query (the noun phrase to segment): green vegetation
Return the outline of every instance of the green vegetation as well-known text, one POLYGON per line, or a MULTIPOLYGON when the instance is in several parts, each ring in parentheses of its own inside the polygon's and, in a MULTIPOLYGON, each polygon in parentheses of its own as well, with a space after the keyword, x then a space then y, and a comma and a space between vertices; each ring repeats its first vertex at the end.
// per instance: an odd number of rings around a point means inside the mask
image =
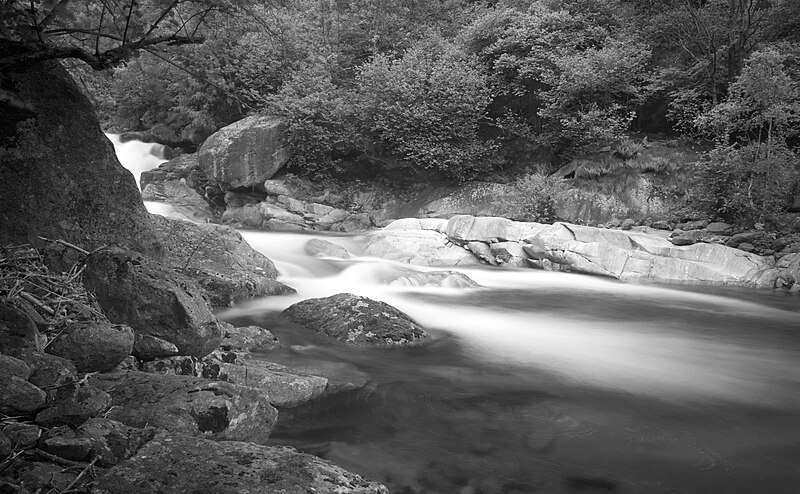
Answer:
MULTIPOLYGON (((770 222, 786 210, 797 180, 800 117, 800 3, 795 0, 446 0, 435 2, 372 0, 167 0, 66 2, 40 0, 0 4, 0 67, 11 69, 42 60, 62 59, 90 96, 109 130, 157 130, 169 140, 199 144, 215 130, 252 113, 267 112, 285 116, 288 126, 286 139, 295 152, 289 171, 314 178, 363 176, 366 168, 375 176, 405 176, 420 181, 462 182, 499 173, 525 174, 516 189, 546 196, 557 180, 544 177, 572 160, 603 155, 612 160, 576 168, 575 179, 634 173, 668 176, 678 167, 682 176, 694 175, 693 189, 679 191, 710 217, 751 224, 770 222), (646 155, 643 134, 704 139, 712 147, 689 172, 666 157, 646 155)), ((521 215, 534 219, 550 215, 534 202, 521 215)), ((0 86, 0 100, 14 106, 14 90, 0 86)))

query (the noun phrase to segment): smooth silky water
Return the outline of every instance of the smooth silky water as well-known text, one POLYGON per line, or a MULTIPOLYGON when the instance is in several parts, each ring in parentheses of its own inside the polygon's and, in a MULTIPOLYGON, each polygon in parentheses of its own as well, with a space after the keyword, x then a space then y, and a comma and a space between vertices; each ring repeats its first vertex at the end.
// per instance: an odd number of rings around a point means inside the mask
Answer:
MULTIPOLYGON (((394 493, 436 493, 617 492, 626 493, 800 493, 800 297, 769 291, 709 289, 687 290, 619 283, 596 277, 529 270, 459 269, 482 286, 478 288, 421 288, 386 284, 396 271, 410 266, 360 256, 360 237, 242 231, 249 244, 275 261, 282 281, 298 290, 296 295, 257 299, 219 314, 236 325, 257 324, 269 328, 282 340, 283 348, 262 357, 297 367, 345 361, 368 375, 373 383, 370 390, 304 413, 287 413, 273 436, 275 444, 289 444, 324 457, 348 469, 386 483, 394 493), (283 321, 279 311, 298 300, 348 291, 385 301, 408 313, 432 333, 435 341, 424 347, 400 350, 352 349, 328 343, 318 335, 283 321), (357 256, 352 259, 316 259, 304 255, 303 245, 315 236, 341 244, 357 256)), ((167 206, 148 204, 154 213, 178 215, 167 206)))

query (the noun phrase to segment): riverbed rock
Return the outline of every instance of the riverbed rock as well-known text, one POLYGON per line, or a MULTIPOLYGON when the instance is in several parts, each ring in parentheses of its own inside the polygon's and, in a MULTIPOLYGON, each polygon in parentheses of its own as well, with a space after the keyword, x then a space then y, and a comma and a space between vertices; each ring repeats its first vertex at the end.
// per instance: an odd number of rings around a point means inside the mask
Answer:
POLYGON ((150 184, 143 186, 142 197, 143 201, 153 201, 162 202, 173 205, 178 211, 186 212, 188 217, 201 221, 212 221, 216 220, 217 216, 203 196, 195 190, 188 186, 185 180, 171 180, 158 184, 150 184))
POLYGON ((705 229, 708 233, 716 235, 730 235, 733 231, 733 226, 727 223, 721 222, 712 222, 707 225, 705 229))
POLYGON ((292 372, 287 368, 273 364, 269 367, 259 361, 248 361, 243 365, 220 362, 216 363, 216 372, 210 374, 210 378, 228 382, 252 388, 256 390, 275 407, 295 407, 321 396, 327 387, 328 381, 325 377, 309 375, 302 375, 292 372))
POLYGON ((351 257, 349 252, 343 247, 333 242, 322 239, 312 239, 307 242, 304 247, 306 254, 316 257, 330 257, 344 259, 348 259, 351 257))
POLYGON ((15 448, 26 449, 35 447, 42 434, 42 430, 38 425, 19 422, 9 422, 2 427, 3 434, 7 437, 15 448))
POLYGON ((223 327, 224 336, 220 348, 227 351, 265 352, 277 349, 281 346, 279 341, 269 330, 257 326, 235 327, 225 324, 223 327))
POLYGON ((57 399, 37 414, 35 420, 37 424, 47 428, 63 426, 76 427, 83 423, 88 419, 100 415, 111 405, 111 398, 109 394, 102 390, 89 385, 76 383, 64 387, 56 395, 57 399))
POLYGON ((201 169, 219 182, 227 189, 260 185, 273 176, 290 159, 290 153, 280 140, 285 125, 281 118, 272 116, 256 115, 241 120, 222 128, 207 139, 197 153, 201 169))
POLYGON ((468 288, 481 286, 466 275, 456 271, 418 271, 410 269, 405 269, 396 271, 396 277, 392 276, 388 283, 394 286, 427 287, 468 288))
POLYGON ((80 373, 109 371, 131 354, 134 342, 134 334, 132 329, 126 325, 92 321, 94 322, 77 322, 69 324, 61 334, 53 340, 47 348, 48 353, 64 358, 73 362, 80 373))
POLYGON ((86 438, 64 437, 51 437, 43 441, 42 449, 50 454, 72 461, 82 461, 87 458, 91 449, 91 441, 86 438))
POLYGON ((212 492, 222 494, 245 494, 266 493, 303 494, 311 493, 322 494, 385 494, 389 491, 382 485, 371 482, 317 457, 299 452, 293 448, 280 446, 263 446, 246 442, 227 441, 219 442, 178 434, 159 433, 130 459, 119 464, 98 479, 93 491, 97 494, 153 494, 167 492, 212 492))
POLYGON ((11 416, 30 414, 40 409, 45 405, 46 395, 44 391, 27 381, 16 376, 0 375, 0 413, 11 416))
POLYGON ((426 266, 472 266, 480 264, 480 260, 469 251, 449 241, 444 234, 431 230, 399 230, 387 228, 370 232, 361 237, 364 243, 363 255, 426 266))
POLYGON ((94 253, 87 258, 84 274, 84 284, 88 290, 94 293, 110 321, 131 326, 135 332, 159 337, 176 345, 181 353, 189 355, 206 355, 218 347, 222 336, 216 318, 211 312, 200 288, 195 281, 141 255, 116 248, 106 248, 94 253))
POLYGON ((27 363, 22 360, 6 355, 0 354, 0 375, 9 377, 14 376, 26 381, 30 378, 31 370, 27 363))
POLYGON ((254 389, 225 382, 214 381, 188 376, 153 374, 133 371, 94 375, 90 380, 91 384, 108 392, 112 398, 112 405, 105 417, 136 428, 151 426, 178 433, 201 435, 223 440, 245 440, 255 442, 266 441, 277 419, 277 411, 254 389))
POLYGON ((137 359, 143 361, 153 360, 159 358, 164 358, 180 354, 176 345, 162 339, 151 335, 142 335, 138 333, 134 335, 134 342, 131 354, 137 359))
POLYGON ((210 224, 197 224, 170 218, 159 217, 154 219, 158 231, 164 234, 163 242, 167 250, 166 261, 167 265, 186 274, 196 280, 208 295, 213 306, 225 306, 258 296, 293 293, 293 289, 277 281, 277 271, 271 260, 255 250, 232 227, 210 224))
POLYGON ((452 216, 448 221, 445 233, 450 240, 459 243, 477 242, 492 243, 507 241, 520 241, 544 225, 536 223, 517 222, 501 217, 476 217, 465 215, 452 216))
POLYGON ((290 320, 307 328, 329 336, 340 342, 354 346, 383 346, 387 347, 416 345, 425 342, 429 337, 427 332, 406 314, 383 302, 352 294, 344 293, 325 298, 308 299, 292 305, 281 313, 290 320))
POLYGON ((105 418, 91 418, 75 430, 75 437, 88 440, 90 445, 90 456, 98 459, 97 463, 101 466, 110 467, 133 456, 141 447, 154 437, 155 430, 151 428, 141 429, 127 426, 117 421, 105 418))

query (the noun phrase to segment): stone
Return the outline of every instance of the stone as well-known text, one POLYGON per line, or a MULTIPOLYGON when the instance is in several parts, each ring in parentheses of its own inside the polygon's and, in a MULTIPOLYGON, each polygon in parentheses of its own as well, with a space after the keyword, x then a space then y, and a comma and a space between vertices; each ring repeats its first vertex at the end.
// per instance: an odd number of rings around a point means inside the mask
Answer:
POLYGON ((280 206, 265 202, 258 205, 262 218, 267 221, 272 220, 276 220, 285 223, 301 226, 305 225, 306 223, 305 219, 299 214, 291 212, 280 206))
POLYGON ((224 127, 209 137, 203 144, 197 153, 200 167, 208 175, 216 180, 228 189, 261 185, 287 163, 291 155, 288 149, 280 142, 285 123, 279 117, 256 115, 246 118, 224 127))
POLYGON ((178 355, 178 348, 173 344, 167 341, 157 337, 149 335, 142 335, 138 333, 134 335, 134 342, 131 354, 137 359, 144 361, 153 360, 159 358, 163 358, 178 355))
POLYGON ((682 231, 676 230, 670 238, 670 241, 677 246, 683 246, 692 245, 699 242, 704 242, 712 236, 704 230, 698 230, 682 231))
MULTIPOLYGON (((4 111, 0 126, 4 136, 16 136, 19 122, 26 121, 24 144, 17 152, 5 153, 0 158, 0 174, 3 178, 3 206, 0 210, 0 245, 30 244, 41 251, 50 243, 42 239, 61 239, 90 251, 103 245, 123 246, 156 258, 161 257, 161 247, 156 237, 133 175, 118 162, 112 143, 104 136, 91 103, 66 69, 57 60, 23 63, 17 69, 4 71, 4 87, 15 87, 20 99, 30 106, 32 113, 4 111)), ((63 249, 64 257, 59 260, 50 257, 47 265, 55 271, 67 271, 79 260, 80 254, 72 249, 63 249)))
POLYGON ((322 239, 312 239, 305 243, 304 250, 306 254, 316 257, 330 257, 344 259, 348 259, 351 257, 349 252, 343 247, 333 242, 322 239))
POLYGON ((747 252, 754 252, 756 249, 754 245, 750 243, 746 242, 744 242, 739 244, 737 248, 740 250, 747 252))
POLYGON ((289 222, 273 218, 265 221, 262 227, 263 229, 271 231, 280 231, 284 232, 289 231, 303 231, 307 229, 306 225, 302 225, 294 222, 289 222))
POLYGON ((178 270, 194 279, 204 289, 213 305, 224 307, 259 296, 294 293, 293 289, 277 281, 277 270, 271 260, 251 247, 240 234, 231 227, 211 224, 196 224, 175 219, 160 217, 154 220, 158 231, 164 234, 163 242, 166 248, 166 264, 174 269, 178 270))
POLYGON ((175 344, 181 354, 202 356, 209 353, 219 346, 222 335, 215 316, 211 312, 200 288, 194 280, 169 270, 161 264, 129 251, 115 248, 107 248, 93 253, 87 258, 84 273, 84 284, 89 291, 94 293, 110 321, 131 326, 135 332, 155 336, 175 344))
POLYGON ((294 196, 298 191, 287 182, 283 180, 273 179, 266 179, 263 184, 265 190, 267 194, 275 196, 285 195, 286 196, 294 196))
POLYGON ((660 230, 670 230, 670 231, 674 229, 674 225, 669 222, 670 221, 662 220, 656 220, 658 221, 654 221, 651 225, 652 228, 660 230))
POLYGON ((313 493, 318 494, 387 494, 388 490, 382 485, 371 482, 317 457, 283 446, 265 446, 244 442, 228 441, 220 442, 184 435, 159 433, 130 459, 119 464, 100 476, 93 489, 94 494, 153 494, 167 492, 212 492, 220 494, 245 494, 268 493, 299 494, 313 493))
POLYGON ((46 395, 44 391, 27 381, 15 376, 0 375, 0 413, 11 416, 22 415, 28 415, 40 409, 45 405, 46 395))
POLYGON ((35 420, 37 424, 49 428, 61 426, 77 427, 90 418, 103 413, 111 405, 111 396, 104 391, 93 386, 83 384, 81 385, 76 384, 71 388, 73 393, 66 394, 37 414, 35 420))
POLYGON ((86 438, 76 438, 55 437, 44 440, 43 449, 49 453, 71 461, 82 461, 87 458, 91 449, 91 441, 86 438))
POLYGON ((446 230, 447 237, 452 241, 462 243, 477 241, 487 243, 492 243, 500 241, 519 241, 537 230, 546 227, 541 224, 516 222, 505 218, 497 217, 477 217, 465 215, 455 215, 448 220, 446 230))
POLYGON ((470 241, 472 242, 467 242, 466 246, 470 252, 472 252, 475 256, 488 264, 495 266, 499 264, 498 263, 495 258, 489 245, 486 243, 478 241, 470 241))
POLYGON ((342 343, 354 346, 383 346, 387 347, 416 345, 425 342, 429 337, 428 333, 407 315, 386 303, 353 294, 342 293, 330 297, 305 300, 292 305, 281 313, 291 321, 322 334, 327 335, 342 343))
POLYGON ((315 220, 315 223, 319 225, 331 225, 342 222, 348 219, 350 213, 344 210, 340 209, 333 209, 328 212, 322 215, 315 220))
POLYGON ((9 354, 14 351, 25 349, 33 349, 41 352, 47 340, 38 330, 36 325, 29 315, 23 310, 11 304, 4 302, 0 302, 0 353, 9 354))
POLYGON ((224 336, 220 348, 227 351, 265 352, 277 349, 281 346, 278 340, 269 330, 253 325, 244 327, 224 327, 224 336))
POLYGON ((31 374, 28 379, 31 383, 44 390, 56 389, 65 384, 71 383, 76 381, 78 372, 74 363, 69 360, 53 355, 37 352, 30 350, 27 350, 17 353, 18 358, 25 361, 31 370, 31 374))
POLYGON ((156 431, 152 428, 140 429, 127 426, 117 421, 105 418, 90 418, 75 431, 76 438, 87 439, 90 443, 90 456, 97 459, 100 466, 109 467, 114 465, 133 456, 143 445, 153 438, 156 431))
POLYGON ((227 225, 237 226, 238 227, 261 228, 265 220, 259 204, 246 204, 240 207, 227 207, 222 216, 222 222, 227 225))
POLYGON ((0 354, 0 376, 5 376, 9 377, 13 376, 26 381, 30 378, 31 370, 27 363, 22 360, 6 355, 0 354))
POLYGON ((386 228, 368 233, 361 237, 364 246, 363 255, 424 266, 472 266, 481 265, 480 260, 470 252, 450 242, 444 234, 431 230, 392 229, 391 224, 386 228))
POLYGON ((675 229, 680 229, 685 231, 700 230, 705 229, 710 223, 706 220, 694 220, 678 224, 675 229))
POLYGON ((726 241, 725 245, 729 247, 736 248, 743 243, 748 243, 752 244, 762 235, 755 231, 749 231, 736 234, 732 236, 726 241))
POLYGON ((307 210, 307 202, 285 195, 279 195, 277 198, 277 202, 283 206, 287 210, 294 213, 303 215, 307 210))
POLYGON ((620 229, 626 231, 631 230, 635 225, 636 227, 636 221, 630 218, 625 218, 620 225, 620 229))
POLYGON ((266 441, 277 420, 277 411, 254 389, 225 382, 213 381, 187 376, 154 374, 132 371, 122 373, 102 374, 91 377, 90 383, 108 392, 112 398, 112 405, 105 417, 136 428, 154 427, 178 433, 207 436, 214 439, 239 441, 244 440, 258 443, 266 441))
POLYGON ((331 230, 336 231, 349 233, 363 231, 367 230, 372 227, 372 225, 368 213, 358 213, 349 215, 346 219, 337 224, 332 226, 331 230))
POLYGON ((217 373, 212 373, 208 377, 256 389, 275 407, 295 407, 321 396, 327 387, 328 379, 319 376, 299 375, 284 368, 278 370, 267 368, 254 361, 250 361, 242 365, 231 364, 222 362, 217 364, 217 373))
POLYGON ((709 233, 717 235, 731 235, 733 231, 733 226, 729 224, 722 222, 712 222, 706 226, 705 230, 709 233))
POLYGON ((3 460, 9 456, 13 450, 14 446, 11 439, 2 431, 0 431, 0 460, 3 460))
POLYGON ((65 331, 53 340, 47 348, 48 353, 64 358, 73 362, 79 373, 94 372, 101 372, 111 370, 131 353, 134 341, 134 333, 130 327, 122 324, 114 324, 106 322, 74 322, 65 327, 65 331))
POLYGON ((205 221, 214 221, 217 217, 206 199, 195 190, 187 185, 185 179, 181 180, 171 180, 158 184, 150 184, 143 186, 142 195, 142 199, 146 201, 154 201, 167 203, 175 206, 178 210, 188 212, 187 216, 205 221))
POLYGON ((8 438, 14 448, 27 449, 35 447, 42 435, 42 430, 38 425, 19 422, 8 422, 2 429, 3 434, 8 438))
POLYGON ((387 282, 393 286, 428 287, 468 288, 480 286, 465 274, 454 271, 419 271, 408 269, 396 271, 396 277, 390 276, 387 282))

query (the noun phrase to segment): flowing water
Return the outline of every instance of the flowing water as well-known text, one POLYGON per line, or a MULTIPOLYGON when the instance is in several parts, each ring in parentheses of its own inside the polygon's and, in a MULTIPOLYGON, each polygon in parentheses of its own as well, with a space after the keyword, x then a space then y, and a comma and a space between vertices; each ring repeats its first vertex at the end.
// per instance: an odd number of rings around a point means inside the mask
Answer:
MULTIPOLYGON (((357 236, 314 236, 292 233, 242 232, 249 243, 275 261, 284 282, 298 290, 297 295, 265 298, 242 304, 220 315, 235 324, 258 324, 273 330, 284 347, 263 357, 297 367, 345 362, 369 376, 372 384, 368 391, 292 417, 279 425, 273 440, 321 455, 344 467, 383 482, 399 493, 524 493, 533 492, 708 493, 800 493, 800 297, 780 293, 713 289, 686 290, 619 283, 595 277, 528 270, 458 269, 481 285, 477 288, 423 288, 385 284, 402 266, 383 260, 358 257, 361 241, 357 236), (314 333, 284 322, 278 313, 295 301, 349 291, 386 301, 411 315, 434 335, 434 342, 421 348, 385 350, 350 349, 327 343, 314 333), (328 239, 346 247, 357 256, 350 260, 310 258, 303 253, 303 244, 313 237, 328 239)), ((160 206, 159 214, 171 214, 168 207, 160 206)))

